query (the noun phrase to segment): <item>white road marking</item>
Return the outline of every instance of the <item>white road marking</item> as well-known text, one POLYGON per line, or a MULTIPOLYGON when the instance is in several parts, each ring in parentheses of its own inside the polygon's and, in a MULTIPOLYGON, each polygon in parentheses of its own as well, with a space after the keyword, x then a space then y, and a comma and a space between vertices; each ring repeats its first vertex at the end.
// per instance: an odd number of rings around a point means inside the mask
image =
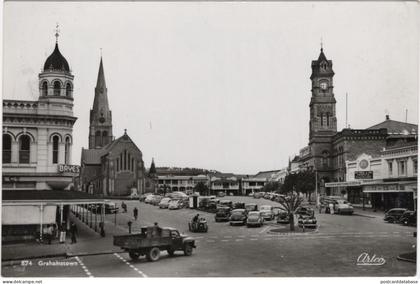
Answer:
POLYGON ((263 233, 271 227, 269 226, 266 227, 258 233, 262 234, 263 233))
POLYGON ((215 242, 215 240, 207 240, 207 242, 215 242))
POLYGON ((251 238, 253 239, 249 239, 252 241, 257 241, 259 239, 251 238))
POLYGON ((142 277, 147 278, 148 276, 146 274, 139 270, 135 267, 129 262, 123 258, 117 253, 114 253, 114 257, 115 256, 121 260, 131 268, 142 276, 142 277))
POLYGON ((224 238, 232 238, 232 236, 224 236, 224 238))
POLYGON ((227 242, 231 240, 227 240, 223 239, 220 241, 225 242, 227 242))
POLYGON ((86 267, 80 258, 76 256, 75 258, 76 260, 80 265, 88 277, 93 277, 93 275, 91 273, 86 267))
POLYGON ((237 241, 243 241, 245 239, 236 239, 235 241, 239 242, 237 241))

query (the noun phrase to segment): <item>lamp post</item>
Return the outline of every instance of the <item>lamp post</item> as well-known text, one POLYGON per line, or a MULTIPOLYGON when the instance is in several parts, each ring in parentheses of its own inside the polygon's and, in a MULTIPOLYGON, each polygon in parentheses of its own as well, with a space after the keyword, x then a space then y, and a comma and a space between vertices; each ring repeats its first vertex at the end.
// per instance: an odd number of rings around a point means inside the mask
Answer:
POLYGON ((319 203, 318 188, 318 183, 317 172, 315 169, 315 194, 316 204, 316 208, 319 208, 319 203))

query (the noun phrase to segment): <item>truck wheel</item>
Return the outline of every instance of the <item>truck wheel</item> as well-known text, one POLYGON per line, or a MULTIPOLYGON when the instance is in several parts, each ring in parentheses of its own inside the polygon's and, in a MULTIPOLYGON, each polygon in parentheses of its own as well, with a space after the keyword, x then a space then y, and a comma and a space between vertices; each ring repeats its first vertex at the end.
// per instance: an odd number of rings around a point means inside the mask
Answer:
POLYGON ((160 255, 160 251, 158 247, 153 247, 153 248, 149 250, 146 256, 148 261, 157 261, 159 259, 160 255))
POLYGON ((186 244, 184 248, 184 254, 187 256, 191 256, 192 254, 193 249, 191 245, 190 244, 186 244))
POLYGON ((140 254, 137 252, 129 252, 129 255, 132 260, 137 260, 139 258, 140 254))
POLYGON ((167 249, 167 251, 168 255, 172 257, 173 255, 174 257, 174 252, 176 252, 172 249, 167 249))

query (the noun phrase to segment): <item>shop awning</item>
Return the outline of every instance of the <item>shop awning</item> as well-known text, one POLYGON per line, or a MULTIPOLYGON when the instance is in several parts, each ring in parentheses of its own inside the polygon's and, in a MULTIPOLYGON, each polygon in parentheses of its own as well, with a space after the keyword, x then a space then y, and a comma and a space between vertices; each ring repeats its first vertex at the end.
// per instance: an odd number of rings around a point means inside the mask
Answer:
POLYGON ((62 190, 20 190, 16 189, 14 190, 2 190, 2 204, 5 205, 62 205, 85 204, 100 203, 105 203, 105 199, 102 197, 78 191, 62 190))
POLYGON ((350 187, 354 186, 357 187, 362 185, 362 182, 360 181, 350 181, 346 182, 335 182, 325 183, 325 187, 350 187))

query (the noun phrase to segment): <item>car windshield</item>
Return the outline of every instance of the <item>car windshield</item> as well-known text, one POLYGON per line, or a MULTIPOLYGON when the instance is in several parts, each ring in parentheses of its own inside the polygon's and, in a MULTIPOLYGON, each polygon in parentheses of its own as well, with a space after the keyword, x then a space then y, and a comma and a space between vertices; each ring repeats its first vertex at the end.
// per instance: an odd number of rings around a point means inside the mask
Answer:
POLYGON ((272 206, 268 205, 263 205, 259 208, 262 210, 271 210, 272 208, 272 206))
POLYGON ((177 204, 178 202, 178 200, 172 200, 168 203, 173 204, 177 204))
POLYGON ((260 212, 250 212, 248 216, 249 217, 258 217, 260 214, 260 212))
POLYGON ((234 210, 232 213, 232 215, 240 215, 244 214, 244 211, 242 210, 234 210))
POLYGON ((169 198, 163 198, 161 201, 161 203, 168 203, 172 200, 169 198))
POLYGON ((246 210, 247 209, 251 209, 255 208, 255 205, 253 204, 249 204, 245 205, 246 210))

